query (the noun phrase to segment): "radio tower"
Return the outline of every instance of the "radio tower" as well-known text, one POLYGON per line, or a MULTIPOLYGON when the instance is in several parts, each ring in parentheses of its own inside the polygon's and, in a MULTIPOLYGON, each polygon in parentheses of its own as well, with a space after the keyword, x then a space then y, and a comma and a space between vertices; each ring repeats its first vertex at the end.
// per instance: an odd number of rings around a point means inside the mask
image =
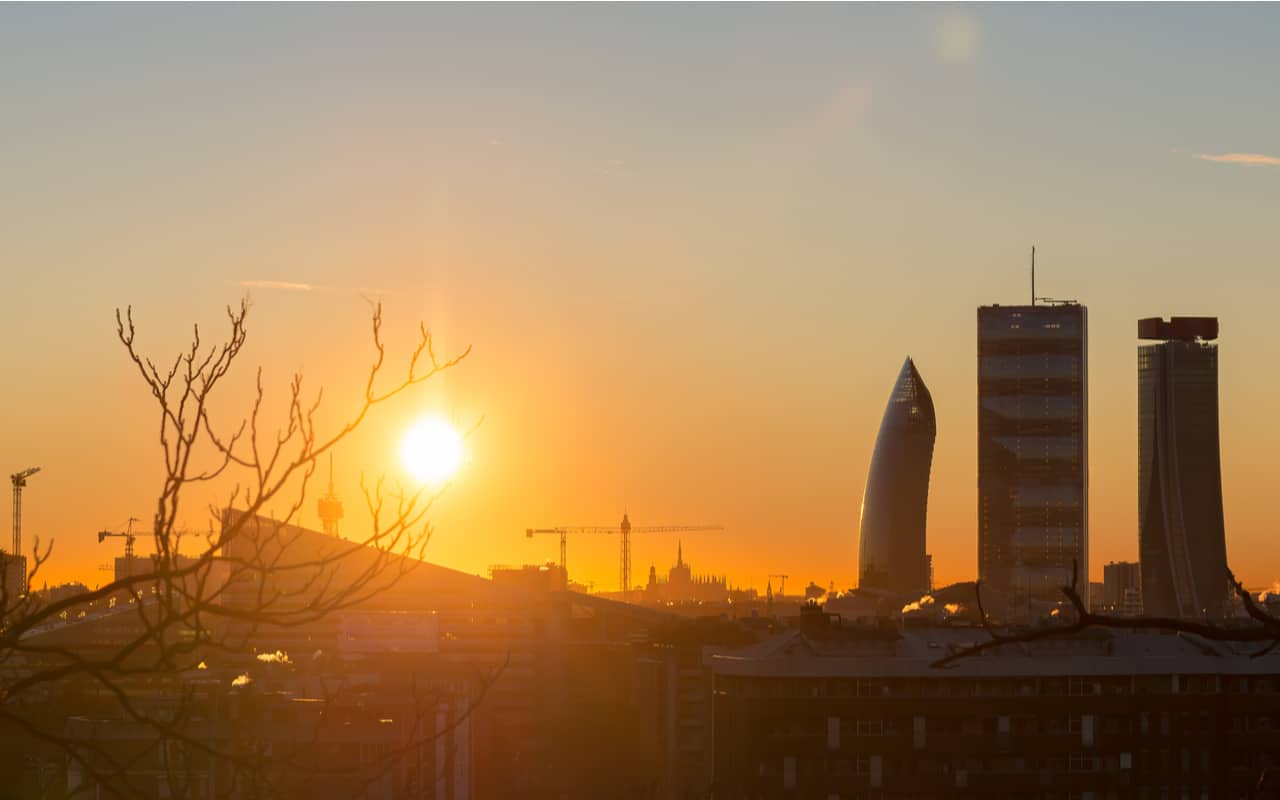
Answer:
POLYGON ((333 455, 329 453, 329 482, 327 494, 318 500, 318 513, 321 519, 324 532, 335 537, 339 535, 339 522, 344 516, 343 507, 341 502, 334 492, 333 477, 333 455))

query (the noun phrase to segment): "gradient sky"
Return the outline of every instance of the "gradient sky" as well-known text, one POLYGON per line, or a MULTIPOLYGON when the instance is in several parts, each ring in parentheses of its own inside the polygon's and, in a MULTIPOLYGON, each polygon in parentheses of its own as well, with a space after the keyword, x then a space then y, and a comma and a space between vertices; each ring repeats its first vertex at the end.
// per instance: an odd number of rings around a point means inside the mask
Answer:
MULTIPOLYGON (((1274 495, 1280 246, 1280 7, 1272 5, 1084 6, 473 6, 6 6, 0 9, 0 262, 2 266, 0 472, 41 464, 25 495, 25 534, 58 541, 47 579, 100 582, 119 543, 97 544, 95 531, 151 514, 160 476, 153 405, 114 337, 113 308, 133 303, 144 349, 158 357, 175 352, 195 320, 217 333, 221 308, 262 280, 307 284, 311 289, 252 288, 251 338, 236 386, 245 389, 258 363, 278 388, 299 368, 341 409, 368 361, 366 295, 383 298, 393 353, 410 348, 416 319, 425 318, 448 348, 474 344, 474 355, 441 382, 390 408, 338 454, 337 484, 355 528, 359 471, 401 477, 397 438, 423 412, 479 426, 466 467, 436 509, 432 559, 467 571, 556 558, 554 540, 525 540, 525 526, 616 522, 626 508, 636 524, 721 522, 727 531, 685 537, 692 566, 761 588, 770 572, 847 587, 855 582, 859 506, 878 423, 903 356, 915 357, 939 415, 927 533, 939 584, 976 574, 976 306, 1027 301, 1029 246, 1039 246, 1039 293, 1086 303, 1090 322, 1091 567, 1136 556, 1136 318, 1158 314, 1220 315, 1222 447, 1229 561, 1252 585, 1280 578, 1274 495)), ((571 540, 570 571, 601 589, 617 584, 616 539, 571 540)), ((676 537, 654 535, 634 542, 636 575, 674 562, 676 537)), ((191 498, 188 525, 204 529, 203 497, 191 498)))

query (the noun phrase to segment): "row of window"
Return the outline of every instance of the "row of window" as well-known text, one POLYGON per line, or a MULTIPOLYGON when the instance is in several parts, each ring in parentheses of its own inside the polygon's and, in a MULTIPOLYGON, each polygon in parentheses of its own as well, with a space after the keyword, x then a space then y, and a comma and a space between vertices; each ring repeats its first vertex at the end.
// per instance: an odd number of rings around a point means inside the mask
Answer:
POLYGON ((1085 733, 1106 736, 1150 735, 1169 736, 1195 736, 1216 733, 1215 724, 1220 720, 1223 732, 1234 734, 1250 734, 1280 732, 1280 713, 1265 712, 1216 716, 1206 713, 1142 712, 1136 715, 1112 714, 1099 715, 1055 714, 1000 716, 910 716, 853 718, 827 717, 823 722, 798 720, 771 725, 769 735, 776 739, 809 738, 825 734, 829 749, 839 749, 842 743, 854 738, 907 736, 918 729, 927 736, 1050 736, 1085 733))
MULTIPOLYGON (((1111 696, 1161 694, 1280 694, 1280 676, 1154 675, 1129 676, 980 679, 945 678, 913 679, 840 678, 822 679, 780 679, 726 676, 716 678, 716 692, 721 695, 755 697, 1013 697, 1046 696, 1111 696)), ((1044 642, 1045 647, 1057 646, 1066 651, 1080 648, 1078 642, 1064 640, 1060 643, 1044 642)))
MULTIPOLYGON (((823 757, 786 755, 780 758, 758 761, 754 771, 757 777, 766 779, 784 777, 796 782, 812 783, 823 778, 873 774, 884 778, 885 785, 895 776, 1008 775, 1035 773, 1117 773, 1131 770, 1137 773, 1162 773, 1171 782, 1186 784, 1197 782, 1194 776, 1177 777, 1182 773, 1216 774, 1225 769, 1261 770, 1274 766, 1276 758, 1265 753, 1228 754, 1221 768, 1215 769, 1213 755, 1209 749, 1164 748, 1105 754, 1073 753, 1033 757, 1017 755, 997 755, 986 757, 909 757, 890 755, 829 756, 823 757)), ((1151 776, 1144 776, 1141 781, 1147 782, 1151 776)))

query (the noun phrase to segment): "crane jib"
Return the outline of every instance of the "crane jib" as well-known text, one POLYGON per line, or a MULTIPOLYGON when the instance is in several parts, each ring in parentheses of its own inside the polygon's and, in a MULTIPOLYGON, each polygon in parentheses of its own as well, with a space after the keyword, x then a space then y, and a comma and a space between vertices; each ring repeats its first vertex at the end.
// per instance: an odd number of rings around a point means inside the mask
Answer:
POLYGON ((565 587, 567 589, 567 538, 569 534, 601 534, 606 535, 621 534, 619 570, 620 574, 619 583, 624 599, 630 592, 631 557, 630 548, 630 535, 634 533, 670 533, 716 531, 724 530, 723 525, 674 525, 632 526, 625 514, 619 526, 564 526, 545 528, 526 528, 526 538, 541 534, 551 534, 560 536, 560 566, 565 587))

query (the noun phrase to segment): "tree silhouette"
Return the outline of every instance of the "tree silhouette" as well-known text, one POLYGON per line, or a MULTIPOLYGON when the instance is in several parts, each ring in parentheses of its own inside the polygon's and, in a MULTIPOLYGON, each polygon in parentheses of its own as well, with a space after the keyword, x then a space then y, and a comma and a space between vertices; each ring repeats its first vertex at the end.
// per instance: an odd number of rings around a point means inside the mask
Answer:
MULTIPOLYGON (((393 587, 419 564, 432 533, 426 516, 438 490, 388 491, 382 479, 361 484, 369 520, 368 533, 351 540, 333 538, 325 547, 302 546, 294 526, 319 460, 345 440, 390 399, 412 391, 465 359, 471 348, 445 358, 436 355, 432 334, 420 323, 418 341, 399 376, 388 375, 380 303, 371 308, 373 353, 359 401, 333 429, 322 431, 315 421, 324 392, 306 393, 302 374, 291 376, 280 425, 269 431, 261 367, 247 413, 230 429, 215 425, 213 407, 224 408, 228 376, 243 354, 250 304, 247 298, 226 309, 226 339, 208 346, 195 325, 190 346, 162 367, 137 349, 132 307, 116 311, 117 337, 153 399, 164 470, 151 525, 154 555, 145 567, 89 592, 48 602, 36 593, 19 595, 0 584, 0 723, 66 757, 83 784, 66 786, 69 794, 94 783, 119 796, 154 796, 156 783, 137 785, 130 776, 142 759, 159 757, 168 766, 167 791, 172 797, 195 796, 187 775, 193 759, 217 763, 234 777, 225 791, 245 797, 269 794, 266 753, 239 745, 230 748, 194 733, 195 697, 186 691, 159 709, 131 694, 130 686, 203 668, 208 654, 245 654, 261 629, 307 625, 357 607, 393 587), (123 757, 86 724, 84 732, 42 713, 41 702, 56 688, 74 684, 115 703, 122 720, 142 733, 138 752, 123 757), (113 606, 112 618, 124 621, 108 649, 44 635, 90 607, 113 606), (209 506, 211 525, 206 535, 187 535, 178 524, 190 490, 217 481, 231 486, 225 504, 209 506)), ((54 547, 35 541, 26 585, 31 587, 54 547)), ((420 746, 422 737, 440 733, 416 717, 404 747, 420 746)), ((493 675, 479 677, 478 703, 493 675)), ((432 693, 422 691, 417 708, 428 708, 432 693)), ((269 760, 277 764, 291 755, 275 752, 269 760)))
POLYGON ((1068 604, 1068 613, 1060 615, 1060 621, 1034 628, 1001 630, 993 623, 983 607, 981 581, 975 582, 975 596, 979 620, 990 638, 958 649, 934 661, 932 666, 941 668, 1003 646, 1071 636, 1090 628, 1106 628, 1128 630, 1163 630, 1192 634, 1213 641, 1262 644, 1260 648, 1250 655, 1253 659, 1265 655, 1280 645, 1280 619, 1264 610, 1229 569, 1226 576, 1235 595, 1239 598, 1250 621, 1248 625, 1225 625, 1214 621, 1150 616, 1120 616, 1094 613, 1089 610, 1076 589, 1079 563, 1073 562, 1072 584, 1060 588, 1068 604))

